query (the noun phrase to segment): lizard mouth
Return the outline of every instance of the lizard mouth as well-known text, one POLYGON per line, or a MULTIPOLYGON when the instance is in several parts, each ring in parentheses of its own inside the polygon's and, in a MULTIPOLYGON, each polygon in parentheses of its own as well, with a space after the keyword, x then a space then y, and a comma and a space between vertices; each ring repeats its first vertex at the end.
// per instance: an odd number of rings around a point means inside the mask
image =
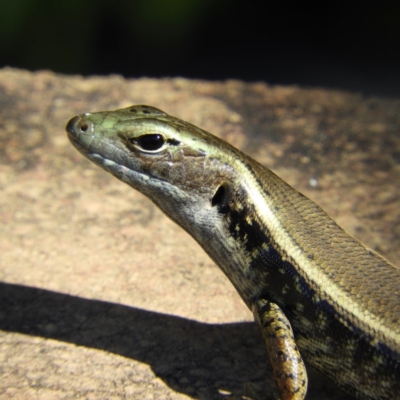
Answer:
POLYGON ((85 155, 88 153, 88 149, 82 145, 80 141, 76 139, 76 137, 68 131, 67 130, 67 134, 68 138, 73 146, 81 153, 85 155))
POLYGON ((85 157, 122 181, 131 186, 135 188, 139 186, 144 184, 149 185, 153 182, 161 182, 162 180, 155 178, 144 173, 130 168, 123 165, 117 163, 99 154, 94 152, 90 152, 86 150, 86 151, 82 153, 85 157))
MULTIPOLYGON (((93 131, 93 124, 89 121, 87 121, 80 115, 74 117, 67 123, 66 128, 67 136, 71 143, 83 156, 113 175, 122 181, 135 188, 140 188, 138 187, 164 182, 164 180, 142 171, 135 168, 131 168, 124 164, 123 160, 119 160, 122 162, 117 162, 100 153, 104 150, 104 146, 92 146, 98 140, 93 131)), ((110 146, 116 146, 112 143, 106 143, 110 146)), ((100 138, 100 142, 104 142, 100 138)))

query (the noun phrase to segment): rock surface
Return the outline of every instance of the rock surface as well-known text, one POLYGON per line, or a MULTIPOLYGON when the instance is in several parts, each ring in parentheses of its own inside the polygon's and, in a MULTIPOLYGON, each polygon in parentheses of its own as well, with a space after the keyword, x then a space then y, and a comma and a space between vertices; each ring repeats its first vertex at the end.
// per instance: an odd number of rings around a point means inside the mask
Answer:
MULTIPOLYGON (((170 221, 144 197, 87 161, 68 143, 64 128, 69 118, 79 113, 120 108, 135 104, 153 105, 219 135, 272 169, 280 176, 323 207, 343 228, 397 264, 400 254, 400 101, 372 98, 341 92, 293 87, 272 87, 262 83, 248 84, 236 81, 206 82, 181 79, 152 79, 126 80, 118 76, 87 78, 4 69, 0 73, 0 356, 0 398, 37 399, 185 399, 242 398, 247 392, 248 398, 272 398, 274 387, 261 338, 249 312, 227 279, 189 236, 170 221)), ((345 399, 344 395, 312 371, 308 399, 330 400, 345 399)))

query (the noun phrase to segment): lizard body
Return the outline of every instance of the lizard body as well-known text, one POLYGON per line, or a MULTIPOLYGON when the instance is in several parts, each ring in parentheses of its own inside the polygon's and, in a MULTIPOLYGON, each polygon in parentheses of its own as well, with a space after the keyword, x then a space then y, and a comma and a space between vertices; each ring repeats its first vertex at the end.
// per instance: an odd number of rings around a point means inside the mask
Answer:
POLYGON ((195 238, 231 281, 259 323, 268 352, 281 400, 303 400, 307 391, 307 374, 302 358, 345 390, 361 399, 400 399, 400 270, 342 230, 321 208, 290 186, 268 169, 224 141, 197 127, 149 106, 133 106, 122 110, 83 114, 71 119, 67 126, 68 135, 73 145, 90 160, 149 197, 161 210, 195 238))

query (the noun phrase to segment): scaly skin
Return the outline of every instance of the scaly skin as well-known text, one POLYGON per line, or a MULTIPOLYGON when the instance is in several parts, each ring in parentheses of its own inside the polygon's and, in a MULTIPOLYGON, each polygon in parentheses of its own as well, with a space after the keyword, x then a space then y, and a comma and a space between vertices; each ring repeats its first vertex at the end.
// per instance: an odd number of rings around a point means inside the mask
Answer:
POLYGON ((146 195, 167 215, 195 238, 231 281, 254 315, 261 328, 281 399, 303 400, 307 390, 307 376, 302 357, 343 389, 361 399, 400 399, 400 270, 342 230, 321 208, 295 190, 266 168, 215 136, 152 107, 133 106, 122 110, 84 114, 71 119, 66 128, 72 143, 83 155, 118 178, 146 195))

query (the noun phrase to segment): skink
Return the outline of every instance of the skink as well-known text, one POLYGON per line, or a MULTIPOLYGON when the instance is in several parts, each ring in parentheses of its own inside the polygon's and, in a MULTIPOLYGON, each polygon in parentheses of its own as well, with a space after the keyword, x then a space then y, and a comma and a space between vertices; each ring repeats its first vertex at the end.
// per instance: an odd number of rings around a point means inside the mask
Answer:
POLYGON ((307 375, 303 359, 330 379, 339 387, 361 399, 400 399, 400 270, 341 229, 321 208, 290 186, 268 169, 224 141, 197 127, 149 106, 132 106, 121 110, 81 114, 71 119, 66 128, 71 142, 84 156, 132 187, 146 195, 169 217, 194 237, 227 276, 252 312, 261 329, 281 400, 300 400, 305 398, 307 390, 307 375))

